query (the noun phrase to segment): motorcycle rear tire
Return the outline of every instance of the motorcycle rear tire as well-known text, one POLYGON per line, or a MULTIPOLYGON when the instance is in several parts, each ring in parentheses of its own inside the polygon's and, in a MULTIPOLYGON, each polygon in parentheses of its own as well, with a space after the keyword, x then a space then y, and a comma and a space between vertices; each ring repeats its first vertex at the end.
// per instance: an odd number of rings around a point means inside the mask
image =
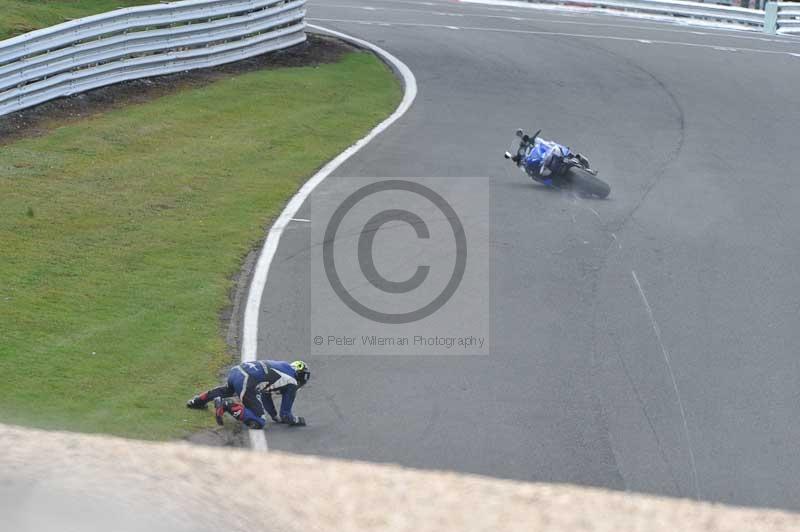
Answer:
POLYGON ((608 184, 594 176, 593 174, 582 168, 574 167, 568 171, 568 179, 574 188, 583 193, 601 198, 606 198, 610 193, 610 187, 608 184))

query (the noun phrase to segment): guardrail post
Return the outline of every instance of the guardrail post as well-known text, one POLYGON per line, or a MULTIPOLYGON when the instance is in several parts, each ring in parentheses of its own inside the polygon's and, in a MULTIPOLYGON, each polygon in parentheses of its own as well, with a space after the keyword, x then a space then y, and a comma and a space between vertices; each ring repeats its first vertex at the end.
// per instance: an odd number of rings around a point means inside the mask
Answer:
POLYGON ((765 7, 764 32, 765 33, 773 35, 776 34, 777 29, 778 7, 778 3, 774 1, 771 1, 766 3, 765 7))

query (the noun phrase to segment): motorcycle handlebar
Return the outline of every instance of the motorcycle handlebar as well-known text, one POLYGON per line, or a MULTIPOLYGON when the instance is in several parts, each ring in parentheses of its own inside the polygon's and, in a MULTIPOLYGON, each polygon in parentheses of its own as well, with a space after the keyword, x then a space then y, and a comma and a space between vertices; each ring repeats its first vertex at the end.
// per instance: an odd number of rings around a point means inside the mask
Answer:
MULTIPOLYGON (((520 148, 521 151, 523 144, 530 144, 534 143, 536 139, 542 131, 541 129, 537 130, 533 137, 526 135, 522 129, 516 129, 516 136, 520 137, 521 141, 520 148)), ((504 159, 513 159, 514 157, 508 152, 504 152, 504 159)), ((516 161, 518 164, 520 162, 516 161)))
POLYGON ((542 130, 540 128, 532 137, 525 134, 521 128, 516 131, 516 135, 521 138, 522 143, 534 143, 537 137, 538 137, 542 130))

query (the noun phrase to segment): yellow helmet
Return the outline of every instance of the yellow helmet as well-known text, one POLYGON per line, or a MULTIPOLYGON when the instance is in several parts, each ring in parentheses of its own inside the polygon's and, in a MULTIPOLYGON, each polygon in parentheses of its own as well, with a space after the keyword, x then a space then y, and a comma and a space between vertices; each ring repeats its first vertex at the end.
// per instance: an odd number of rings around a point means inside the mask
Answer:
POLYGON ((295 371, 297 383, 301 387, 307 383, 311 376, 310 371, 307 364, 300 360, 295 360, 290 365, 295 371))

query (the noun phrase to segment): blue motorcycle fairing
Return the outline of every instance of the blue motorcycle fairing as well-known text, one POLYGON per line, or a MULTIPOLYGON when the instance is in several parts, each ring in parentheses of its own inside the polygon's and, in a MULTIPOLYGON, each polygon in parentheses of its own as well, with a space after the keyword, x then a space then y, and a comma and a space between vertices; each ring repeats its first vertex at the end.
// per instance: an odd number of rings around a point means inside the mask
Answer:
MULTIPOLYGON (((538 174, 542 163, 550 152, 555 148, 560 148, 564 156, 569 156, 571 152, 568 147, 559 144, 554 142, 543 139, 537 139, 536 143, 530 148, 524 159, 524 164, 529 171, 533 171, 538 174)), ((557 173, 561 165, 561 157, 552 157, 549 168, 552 172, 557 173)))

